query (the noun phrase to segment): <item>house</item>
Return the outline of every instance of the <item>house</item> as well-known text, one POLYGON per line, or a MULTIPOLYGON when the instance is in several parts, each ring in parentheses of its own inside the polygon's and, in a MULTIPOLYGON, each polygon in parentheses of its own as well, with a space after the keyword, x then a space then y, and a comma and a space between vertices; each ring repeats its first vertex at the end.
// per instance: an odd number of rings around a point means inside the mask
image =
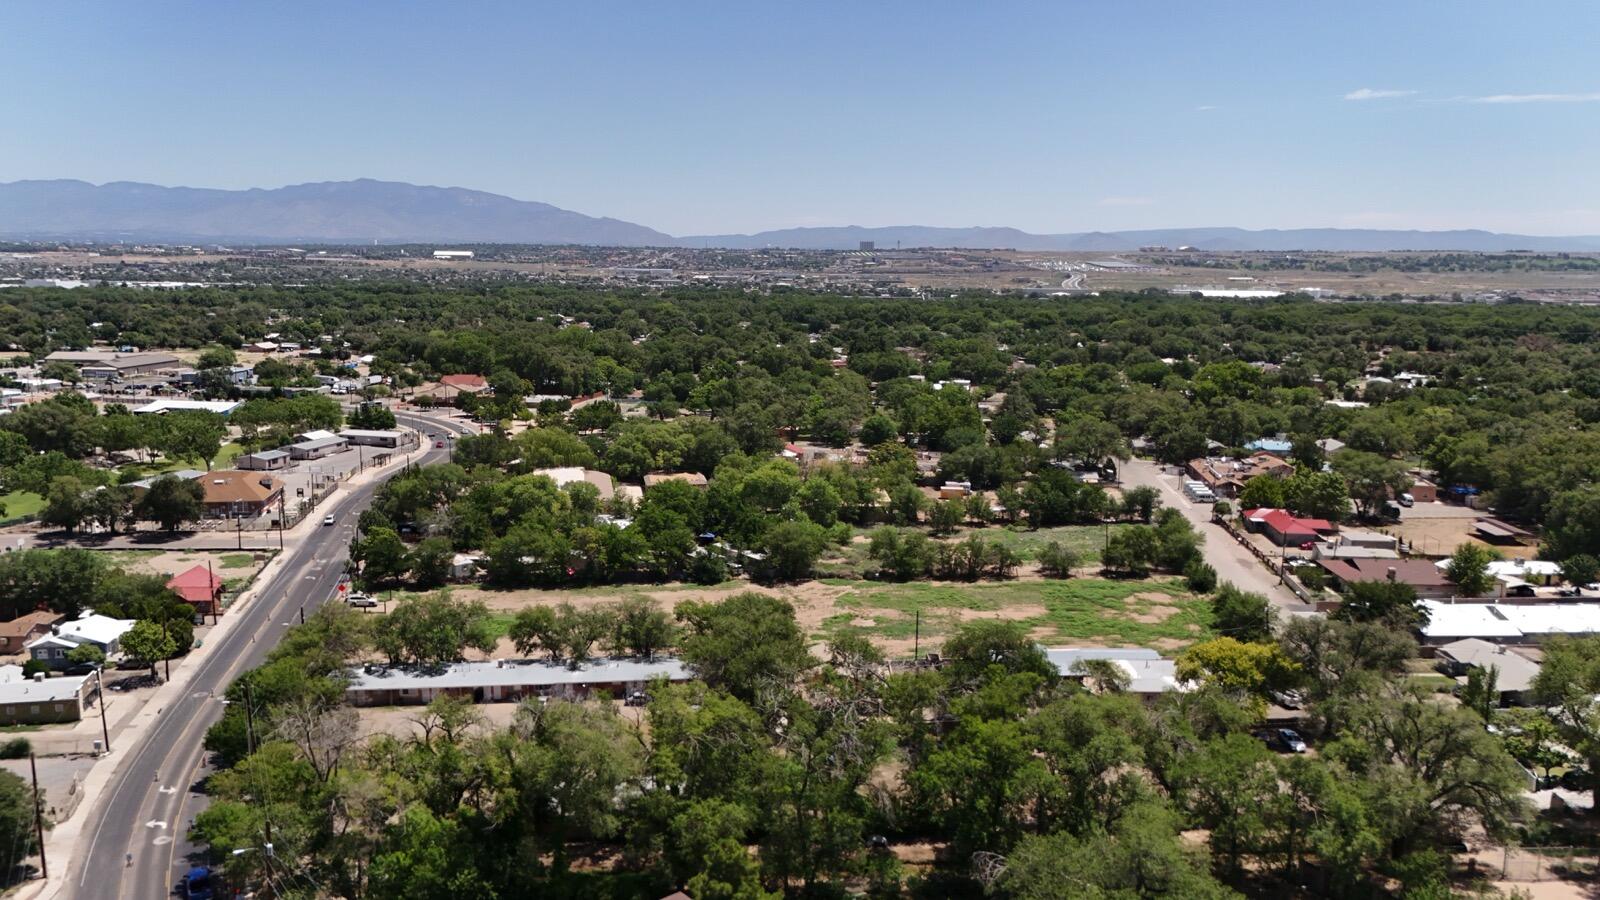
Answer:
POLYGON ((105 656, 110 657, 120 649, 120 638, 135 625, 134 620, 116 619, 85 610, 78 619, 53 626, 51 632, 34 639, 25 645, 30 657, 58 670, 70 667, 68 654, 78 646, 88 644, 99 648, 105 656))
POLYGON ((452 581, 469 581, 476 576, 480 566, 480 558, 476 555, 457 553, 452 555, 449 576, 452 581))
POLYGON ((1422 600, 1421 605, 1428 615, 1428 622, 1418 629, 1419 639, 1426 646, 1438 646, 1464 638, 1478 638, 1494 643, 1518 645, 1535 644, 1554 636, 1578 637, 1600 635, 1600 603, 1582 603, 1499 604, 1491 602, 1422 600))
POLYGON ((0 623, 0 655, 9 655, 22 653, 26 644, 38 636, 50 633, 53 626, 61 622, 65 617, 61 614, 45 610, 38 610, 24 614, 6 623, 0 623))
POLYGON ((1407 491, 1412 497, 1413 501, 1417 503, 1430 503, 1437 502, 1439 498, 1437 486, 1429 480, 1419 477, 1414 477, 1413 483, 1407 491))
MULTIPOLYGON (((1489 561, 1486 572, 1496 583, 1496 595, 1505 597, 1509 588, 1527 586, 1553 586, 1561 581, 1561 569, 1558 563, 1542 560, 1507 559, 1489 561)), ((1435 566, 1442 573, 1446 572, 1451 560, 1447 558, 1436 561, 1435 566)))
POLYGON ((204 490, 203 502, 208 518, 245 518, 257 516, 281 502, 284 489, 283 481, 267 474, 234 470, 222 470, 206 474, 199 480, 204 490))
POLYGON ((1271 438, 1262 438, 1247 443, 1243 449, 1265 452, 1280 457, 1286 457, 1292 450, 1292 442, 1282 435, 1271 438))
POLYGON ((1316 562, 1327 573, 1335 590, 1344 591, 1350 584, 1368 581, 1390 581, 1411 585, 1420 598, 1446 598, 1455 595, 1455 586, 1430 561, 1418 560, 1355 558, 1351 559, 1321 559, 1316 562))
POLYGON ((1336 543, 1342 546, 1346 546, 1393 551, 1398 551, 1399 543, 1397 537, 1381 532, 1359 529, 1341 529, 1336 536, 1336 543))
POLYGON ((90 675, 65 676, 51 678, 40 672, 28 678, 19 666, 0 666, 0 725, 9 726, 42 724, 79 721, 86 707, 99 696, 99 677, 90 675))
POLYGON ((285 469, 289 464, 291 456, 289 452, 279 449, 258 451, 254 453, 241 455, 235 459, 234 463, 236 467, 242 470, 259 471, 269 471, 285 469))
POLYGON ((1294 474, 1296 467, 1282 459, 1264 451, 1259 451, 1242 460, 1237 460, 1227 457, 1204 457, 1191 460, 1186 464, 1186 469, 1192 480, 1200 482, 1217 496, 1236 497, 1244 484, 1256 476, 1265 475, 1286 479, 1294 474))
POLYGON ((1316 445, 1323 451, 1324 455, 1330 457, 1346 447, 1346 443, 1334 438, 1325 438, 1320 440, 1316 441, 1316 445))
POLYGON ((1079 661, 1102 660, 1112 662, 1129 677, 1127 692, 1149 698, 1171 691, 1184 691, 1188 688, 1176 678, 1175 661, 1162 658, 1156 650, 1142 648, 1044 648, 1045 655, 1063 677, 1081 682, 1085 675, 1073 670, 1079 661))
POLYGON ((292 460, 309 460, 320 459, 348 449, 348 441, 343 437, 328 432, 327 436, 301 440, 288 446, 288 452, 292 460))
POLYGON ((354 706, 425 704, 440 696, 453 696, 478 702, 516 702, 528 697, 580 698, 603 692, 618 698, 646 688, 655 678, 680 683, 693 677, 681 661, 665 657, 652 660, 609 658, 595 660, 575 666, 541 661, 501 660, 453 663, 435 667, 371 666, 352 671, 346 697, 354 706))
POLYGON ((1472 668, 1487 670, 1493 668, 1496 673, 1496 689, 1503 704, 1522 705, 1527 698, 1541 669, 1541 664, 1506 646, 1477 638, 1465 638, 1435 647, 1434 652, 1446 674, 1463 679, 1472 668))
POLYGON ((685 472, 681 473, 649 473, 644 476, 644 486, 647 491, 651 487, 671 481, 680 481, 697 488, 703 489, 707 487, 707 479, 703 474, 696 472, 685 472))
POLYGON ((583 482, 595 486, 602 501, 610 501, 615 495, 615 482, 608 473, 577 467, 556 467, 530 470, 529 474, 547 477, 559 488, 574 483, 583 482))
POLYGON ((132 482, 127 486, 135 490, 136 494, 143 491, 147 491, 158 479, 171 477, 186 481, 193 481, 203 477, 208 473, 195 469, 179 469, 173 471, 151 476, 147 478, 132 482))
POLYGON ((203 615, 216 613, 224 588, 224 581, 207 566, 197 565, 173 577, 166 583, 166 587, 192 605, 197 613, 203 615))
POLYGON ((1282 509, 1260 508, 1243 511, 1242 516, 1247 530, 1265 535, 1275 544, 1281 546, 1297 546, 1315 542, 1323 536, 1337 532, 1337 526, 1327 520, 1297 517, 1282 509))

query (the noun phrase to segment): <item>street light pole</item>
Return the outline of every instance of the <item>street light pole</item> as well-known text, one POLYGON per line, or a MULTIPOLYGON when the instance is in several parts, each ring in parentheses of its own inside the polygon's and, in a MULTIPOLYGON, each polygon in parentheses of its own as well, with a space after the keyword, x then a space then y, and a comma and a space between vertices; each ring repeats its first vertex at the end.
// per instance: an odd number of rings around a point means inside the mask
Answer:
POLYGON ((111 752, 107 719, 106 704, 107 699, 103 682, 103 663, 101 668, 96 670, 98 701, 102 723, 104 746, 105 752, 111 752))

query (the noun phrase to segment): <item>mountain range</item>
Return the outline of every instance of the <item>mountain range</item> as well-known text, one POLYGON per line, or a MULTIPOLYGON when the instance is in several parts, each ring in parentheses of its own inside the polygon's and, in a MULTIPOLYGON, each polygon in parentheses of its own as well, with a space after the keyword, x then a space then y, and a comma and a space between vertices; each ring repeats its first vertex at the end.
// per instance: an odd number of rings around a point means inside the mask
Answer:
POLYGON ((1320 228, 1265 230, 1219 227, 1039 234, 1004 227, 860 226, 785 229, 755 233, 676 237, 639 224, 473 190, 361 179, 352 181, 311 183, 272 189, 222 190, 117 182, 97 185, 75 180, 29 180, 0 183, 0 238, 19 240, 284 244, 289 243, 482 243, 729 248, 855 249, 865 240, 881 249, 920 247, 1114 252, 1154 245, 1221 251, 1267 250, 1390 251, 1394 250, 1600 252, 1600 236, 1533 236, 1474 230, 1434 231, 1320 228))

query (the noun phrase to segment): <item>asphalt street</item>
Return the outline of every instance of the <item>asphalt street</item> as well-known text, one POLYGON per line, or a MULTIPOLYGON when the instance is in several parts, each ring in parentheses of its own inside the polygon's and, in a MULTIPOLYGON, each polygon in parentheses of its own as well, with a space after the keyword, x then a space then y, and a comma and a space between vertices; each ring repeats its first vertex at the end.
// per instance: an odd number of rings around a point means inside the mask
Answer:
MULTIPOLYGON (((356 521, 383 482, 380 478, 335 495, 320 509, 316 522, 329 513, 336 518, 334 526, 306 525, 311 532, 303 536, 247 608, 238 614, 244 618, 216 644, 196 651, 205 654, 185 695, 159 712, 157 721, 133 747, 114 746, 118 753, 131 754, 102 799, 89 810, 80 842, 68 865, 64 896, 92 900, 165 897, 190 865, 186 856, 194 850, 185 836, 191 820, 205 800, 195 789, 203 776, 205 757, 202 743, 205 732, 222 714, 222 691, 240 673, 259 664, 304 610, 308 615, 333 595, 345 569, 356 521)), ((400 423, 426 433, 471 433, 471 427, 398 412, 400 423)), ((449 452, 425 441, 416 464, 442 461, 449 452)), ((270 537, 276 550, 276 535, 260 535, 257 542, 270 537)))

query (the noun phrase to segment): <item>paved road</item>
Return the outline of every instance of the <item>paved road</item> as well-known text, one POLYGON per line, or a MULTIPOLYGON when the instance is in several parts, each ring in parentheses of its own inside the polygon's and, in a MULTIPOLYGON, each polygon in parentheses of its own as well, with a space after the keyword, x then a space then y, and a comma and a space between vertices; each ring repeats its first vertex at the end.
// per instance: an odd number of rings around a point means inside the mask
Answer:
POLYGON ((1205 539, 1203 551, 1206 561, 1216 569, 1219 582, 1231 582, 1241 589, 1263 594, 1284 612, 1306 612, 1312 609, 1279 583, 1277 576, 1267 570, 1258 559, 1238 543, 1225 529, 1211 521, 1211 505, 1191 502, 1181 491, 1181 481, 1178 476, 1167 474, 1161 466, 1147 460, 1135 459, 1122 464, 1121 476, 1124 487, 1150 486, 1159 490, 1163 505, 1180 509, 1205 539))
MULTIPOLYGON (((133 755, 108 788, 109 794, 89 812, 80 843, 68 867, 63 896, 89 900, 141 899, 167 896, 188 865, 186 829, 202 800, 194 789, 206 757, 201 744, 206 730, 222 715, 221 691, 241 672, 259 664, 303 609, 309 613, 331 597, 344 571, 349 543, 359 514, 370 503, 382 480, 374 480, 335 495, 318 512, 335 516, 338 524, 331 527, 314 526, 288 549, 282 565, 243 612, 232 630, 215 645, 201 649, 205 657, 194 673, 190 692, 164 710, 136 747, 117 747, 117 752, 133 755), (124 864, 126 853, 134 856, 131 867, 124 864)), ((409 414, 396 414, 403 424, 430 433, 466 433, 467 427, 409 414)), ((448 452, 424 442, 419 464, 441 461, 448 452)))

